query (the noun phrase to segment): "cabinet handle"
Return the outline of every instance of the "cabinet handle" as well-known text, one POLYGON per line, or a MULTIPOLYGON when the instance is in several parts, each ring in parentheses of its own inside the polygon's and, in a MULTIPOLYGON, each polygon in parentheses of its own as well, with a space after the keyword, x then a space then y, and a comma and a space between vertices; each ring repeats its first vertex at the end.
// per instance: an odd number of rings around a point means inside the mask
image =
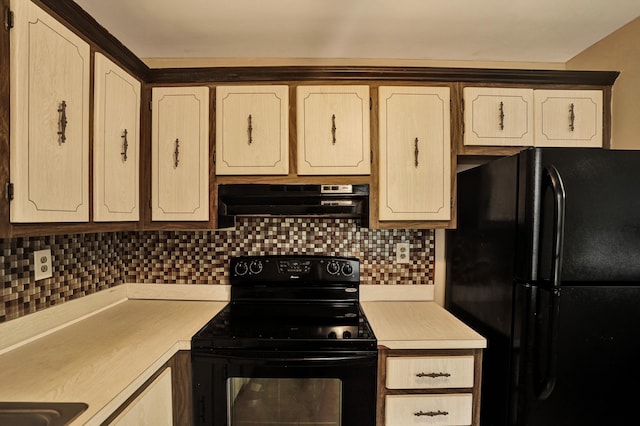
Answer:
POLYGON ((249 114, 248 119, 248 144, 251 145, 253 141, 252 134, 253 127, 252 126, 252 116, 253 115, 249 114))
POLYGON ((331 118, 332 120, 332 129, 331 127, 332 135, 332 144, 335 145, 336 143, 336 129, 337 131, 336 124, 336 118, 334 113, 331 118))
POLYGON ((431 417, 440 416, 445 416, 449 415, 449 413, 445 411, 437 410, 439 411, 430 411, 424 412, 421 410, 419 411, 414 413, 414 416, 418 417, 425 416, 431 417))
POLYGON ((449 377, 452 375, 449 373, 442 373, 444 372, 436 373, 435 372, 429 373, 425 373, 421 372, 416 374, 416 377, 422 378, 423 377, 435 378, 442 377, 449 377))
POLYGON ((127 154, 128 148, 128 143, 127 136, 128 132, 125 128, 121 136, 123 140, 121 156, 122 156, 123 162, 126 162, 128 158, 127 154))
POLYGON ((499 117, 500 119, 499 124, 500 130, 504 130, 504 116, 505 118, 504 109, 504 105, 502 101, 501 101, 499 105, 499 117))
POLYGON ((419 165, 419 159, 418 161, 419 153, 418 143, 419 141, 417 137, 416 137, 414 141, 414 151, 415 167, 417 168, 419 165))
POLYGON ((573 132, 575 128, 574 126, 575 120, 574 104, 572 102, 569 107, 569 117, 570 121, 569 126, 570 131, 573 132))
POLYGON ((175 143, 175 149, 174 154, 175 158, 174 167, 177 168, 179 164, 179 140, 180 139, 176 138, 175 143))
POLYGON ((66 102, 63 100, 59 105, 57 111, 59 114, 58 127, 58 131, 57 133, 59 137, 59 143, 66 143, 66 129, 68 121, 66 115, 66 102))

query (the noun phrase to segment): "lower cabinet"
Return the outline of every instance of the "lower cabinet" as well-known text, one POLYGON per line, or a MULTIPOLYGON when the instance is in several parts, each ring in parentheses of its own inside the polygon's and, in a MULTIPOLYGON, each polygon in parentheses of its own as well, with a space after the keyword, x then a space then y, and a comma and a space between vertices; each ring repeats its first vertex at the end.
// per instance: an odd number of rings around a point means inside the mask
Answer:
POLYGON ((102 425, 133 426, 145 425, 164 426, 188 426, 193 425, 191 377, 191 360, 189 351, 179 351, 148 380, 120 407, 105 421, 102 425))
POLYGON ((390 350, 385 348, 380 350, 379 361, 379 382, 377 412, 377 426, 404 426, 410 424, 448 425, 479 425, 479 413, 482 354, 482 349, 438 350, 390 350))
POLYGON ((172 405, 172 397, 171 368, 166 368, 153 382, 149 384, 135 400, 133 400, 111 424, 121 426, 134 426, 146 424, 152 424, 156 426, 171 426, 173 422, 172 405))

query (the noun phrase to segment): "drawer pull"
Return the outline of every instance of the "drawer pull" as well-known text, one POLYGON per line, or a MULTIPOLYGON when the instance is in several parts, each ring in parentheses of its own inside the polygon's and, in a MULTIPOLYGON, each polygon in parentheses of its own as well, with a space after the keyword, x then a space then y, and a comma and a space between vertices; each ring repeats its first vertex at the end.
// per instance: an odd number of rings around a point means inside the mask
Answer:
POLYGON ((430 411, 424 412, 421 410, 413 414, 417 417, 426 416, 430 417, 441 416, 448 416, 449 414, 448 412, 439 410, 437 411, 430 411))
POLYGON ((59 113, 58 124, 58 142, 61 144, 66 142, 66 130, 68 122, 67 118, 66 111, 67 106, 66 101, 63 100, 59 105, 57 112, 59 113))
POLYGON ((418 373, 417 372, 416 377, 422 378, 423 377, 435 378, 442 377, 449 377, 452 375, 449 373, 444 373, 442 372, 438 373, 432 372, 434 373, 418 373))

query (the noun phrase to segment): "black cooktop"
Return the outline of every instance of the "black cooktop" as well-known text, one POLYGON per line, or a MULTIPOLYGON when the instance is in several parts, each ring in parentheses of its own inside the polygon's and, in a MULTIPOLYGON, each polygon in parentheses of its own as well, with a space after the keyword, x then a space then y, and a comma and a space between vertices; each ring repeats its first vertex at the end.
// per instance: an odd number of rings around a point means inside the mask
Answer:
POLYGON ((377 345, 376 339, 359 303, 359 260, 350 258, 317 256, 260 256, 232 258, 230 264, 231 302, 192 338, 192 350, 244 349, 253 350, 375 350, 377 345))

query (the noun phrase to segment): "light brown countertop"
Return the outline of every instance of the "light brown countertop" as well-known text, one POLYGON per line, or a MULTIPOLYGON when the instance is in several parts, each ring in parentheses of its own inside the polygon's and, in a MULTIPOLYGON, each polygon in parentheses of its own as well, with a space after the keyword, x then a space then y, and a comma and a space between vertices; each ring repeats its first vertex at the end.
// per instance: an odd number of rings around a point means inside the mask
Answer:
POLYGON ((0 383, 0 401, 86 402, 90 407, 76 419, 73 424, 100 424, 158 369, 180 349, 190 349, 190 339, 203 325, 225 306, 227 302, 205 301, 127 300, 103 311, 10 351, 0 356, 0 369, 2 373, 0 383))
MULTIPOLYGON (((191 286, 127 285, 67 303, 24 318, 0 325, 0 369, 0 401, 86 402, 90 407, 74 421, 74 425, 99 425, 179 350, 189 350, 191 337, 226 305, 228 289, 218 286, 191 286), (24 342, 18 342, 18 336, 23 336, 24 342)), ((393 349, 461 349, 486 347, 486 340, 434 302, 422 301, 361 301, 362 305, 378 339, 378 344, 393 349)))
POLYGON ((486 347, 486 339, 477 333, 439 305, 429 301, 371 301, 361 303, 378 341, 378 346, 384 346, 390 349, 473 349, 486 347))

